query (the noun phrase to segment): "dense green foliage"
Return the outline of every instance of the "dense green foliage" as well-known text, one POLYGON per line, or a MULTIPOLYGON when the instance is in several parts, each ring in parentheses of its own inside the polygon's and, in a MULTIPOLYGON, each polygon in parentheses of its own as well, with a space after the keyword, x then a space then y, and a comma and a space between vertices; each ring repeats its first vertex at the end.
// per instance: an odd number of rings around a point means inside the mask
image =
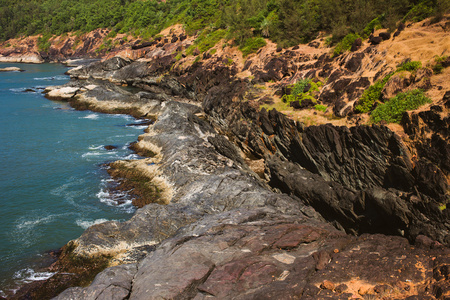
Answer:
POLYGON ((307 78, 306 79, 302 79, 296 82, 295 84, 288 86, 291 90, 290 94, 285 94, 282 98, 282 102, 289 103, 295 101, 300 102, 305 99, 311 99, 314 103, 317 102, 316 97, 315 97, 320 88, 323 85, 321 81, 315 82, 311 79, 307 78))
POLYGON ((206 28, 210 30, 223 29, 228 32, 228 38, 234 38, 237 44, 242 46, 251 38, 269 38, 283 47, 310 41, 318 36, 321 31, 333 34, 333 42, 337 42, 349 34, 358 34, 364 37, 376 27, 394 28, 396 22, 402 20, 417 20, 435 14, 441 14, 449 10, 448 0, 355 0, 223 0, 170 0, 164 1, 148 0, 0 0, 0 41, 21 35, 46 34, 58 35, 73 31, 87 32, 97 28, 109 28, 121 33, 131 33, 146 39, 159 33, 163 28, 176 23, 183 23, 189 34, 206 28))
POLYGON ((432 102, 421 90, 417 89, 405 93, 401 93, 397 94, 394 98, 389 99, 386 103, 379 105, 372 113, 370 117, 372 122, 377 123, 381 121, 385 121, 388 123, 400 123, 403 113, 409 110, 414 110, 427 103, 431 103, 432 102))
POLYGON ((365 90, 363 94, 359 100, 357 105, 355 106, 355 110, 360 113, 365 113, 369 112, 372 108, 374 103, 380 99, 381 97, 381 93, 384 87, 388 80, 392 77, 393 73, 390 73, 382 79, 377 81, 367 89, 365 90))
POLYGON ((377 81, 367 89, 366 89, 355 107, 356 112, 361 113, 366 113, 372 110, 373 105, 376 101, 381 100, 381 93, 384 87, 390 78, 396 73, 403 71, 415 72, 417 70, 422 67, 422 63, 419 61, 408 61, 398 66, 395 72, 390 73, 382 79, 377 81))

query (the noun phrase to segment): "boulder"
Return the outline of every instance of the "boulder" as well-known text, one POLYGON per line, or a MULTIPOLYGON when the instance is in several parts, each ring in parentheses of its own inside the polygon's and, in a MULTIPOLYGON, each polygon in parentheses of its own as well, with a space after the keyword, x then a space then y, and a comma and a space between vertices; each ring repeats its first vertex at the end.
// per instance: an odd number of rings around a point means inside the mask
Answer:
POLYGON ((394 74, 389 80, 388 80, 383 88, 381 93, 382 97, 382 99, 387 100, 393 97, 398 93, 406 89, 412 82, 413 78, 410 72, 405 71, 394 74))

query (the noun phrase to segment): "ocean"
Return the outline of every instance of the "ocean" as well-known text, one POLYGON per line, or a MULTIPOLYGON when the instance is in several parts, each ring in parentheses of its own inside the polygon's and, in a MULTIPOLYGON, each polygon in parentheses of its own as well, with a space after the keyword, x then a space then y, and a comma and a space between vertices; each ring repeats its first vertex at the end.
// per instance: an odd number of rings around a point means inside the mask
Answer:
POLYGON ((0 194, 0 292, 0 296, 9 289, 13 289, 22 283, 47 278, 53 274, 39 271, 39 267, 48 255, 48 251, 58 249, 70 240, 79 237, 88 226, 110 220, 128 220, 134 212, 130 196, 126 193, 114 190, 114 182, 107 173, 106 163, 121 159, 139 159, 128 147, 130 143, 136 140, 146 126, 135 126, 140 122, 129 116, 101 114, 88 111, 75 111, 66 102, 51 101, 43 97, 42 91, 46 86, 65 84, 70 78, 63 73, 69 69, 61 64, 12 64, 0 63, 0 68, 15 66, 25 70, 25 72, 0 72, 0 194), (105 145, 112 145, 117 148, 111 150, 105 150, 105 145))

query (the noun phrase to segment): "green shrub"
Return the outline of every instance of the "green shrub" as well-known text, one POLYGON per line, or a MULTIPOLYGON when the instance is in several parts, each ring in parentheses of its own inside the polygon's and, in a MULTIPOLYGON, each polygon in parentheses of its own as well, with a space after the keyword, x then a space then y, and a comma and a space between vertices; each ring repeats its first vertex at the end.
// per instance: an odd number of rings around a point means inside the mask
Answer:
POLYGON ((434 74, 440 74, 444 68, 445 67, 441 64, 449 57, 445 56, 439 56, 435 57, 435 65, 433 66, 433 70, 434 74))
POLYGON ((298 81, 295 84, 291 86, 291 95, 296 96, 297 96, 303 93, 312 80, 310 79, 302 79, 298 81))
POLYGON ((380 99, 381 97, 381 93, 384 87, 387 82, 392 76, 395 73, 390 73, 385 77, 381 80, 376 81, 376 82, 367 89, 366 89, 355 107, 356 112, 362 113, 366 113, 370 111, 372 108, 374 103, 380 99))
POLYGON ((414 72, 423 66, 420 61, 410 61, 402 64, 397 67, 396 71, 387 75, 381 80, 377 81, 367 89, 366 89, 361 97, 358 101, 358 103, 355 107, 355 111, 359 113, 366 113, 370 111, 373 106, 375 102, 381 99, 381 93, 385 85, 392 76, 396 73, 403 71, 414 72))
POLYGON ((422 90, 417 89, 404 93, 399 93, 394 97, 390 99, 385 103, 378 106, 372 113, 370 118, 373 123, 377 123, 381 121, 385 121, 388 123, 400 123, 403 113, 409 110, 414 110, 427 103, 433 102, 426 96, 422 90))
POLYGON ((346 35, 335 47, 333 52, 333 56, 337 56, 346 51, 350 50, 352 45, 356 39, 360 38, 361 37, 357 34, 354 34, 353 33, 346 35))
POLYGON ((240 48, 239 46, 239 48, 243 54, 244 57, 248 56, 249 54, 257 52, 257 50, 258 50, 266 45, 266 42, 264 38, 260 37, 251 37, 253 38, 248 38, 240 48))
POLYGON ((382 20, 384 19, 384 14, 374 19, 370 22, 368 24, 363 30, 363 37, 366 38, 370 36, 374 30, 382 28, 381 21, 382 20))
POLYGON ((316 105, 315 106, 315 110, 325 112, 327 108, 327 106, 319 104, 318 104, 316 105))
POLYGON ((323 84, 319 81, 315 83, 313 80, 306 78, 308 79, 302 79, 298 81, 294 84, 287 87, 291 87, 291 93, 283 96, 282 99, 283 102, 288 103, 295 101, 299 101, 300 102, 304 99, 309 99, 316 103, 315 92, 318 92, 320 88, 323 84), (309 85, 309 89, 306 93, 305 90, 309 85))
POLYGON ((422 63, 419 61, 408 61, 398 66, 396 72, 406 71, 413 72, 417 70, 422 67, 422 63))
POLYGON ((106 37, 109 38, 115 38, 117 36, 117 32, 115 30, 111 30, 106 37))

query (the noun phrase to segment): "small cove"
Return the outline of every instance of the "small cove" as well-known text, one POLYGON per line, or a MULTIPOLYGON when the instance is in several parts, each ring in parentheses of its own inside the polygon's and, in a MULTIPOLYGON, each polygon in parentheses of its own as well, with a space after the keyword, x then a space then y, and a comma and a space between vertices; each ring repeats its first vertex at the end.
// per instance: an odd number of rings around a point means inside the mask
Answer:
POLYGON ((2 192, 0 218, 0 293, 24 281, 36 280, 52 275, 38 272, 38 265, 46 256, 46 251, 59 248, 68 241, 77 237, 90 225, 110 220, 128 220, 134 212, 130 197, 125 193, 111 191, 107 188, 114 184, 107 173, 105 163, 121 159, 134 159, 139 158, 127 148, 142 132, 144 126, 126 126, 140 121, 124 115, 110 115, 85 111, 74 111, 67 103, 50 101, 44 98, 41 92, 45 86, 65 84, 70 78, 63 74, 69 68, 56 64, 0 64, 0 68, 16 66, 26 71, 0 73, 0 122, 2 130, 0 136, 0 162, 3 168, 0 174, 0 187, 2 192), (114 149, 108 150, 103 147, 111 144, 114 149))

